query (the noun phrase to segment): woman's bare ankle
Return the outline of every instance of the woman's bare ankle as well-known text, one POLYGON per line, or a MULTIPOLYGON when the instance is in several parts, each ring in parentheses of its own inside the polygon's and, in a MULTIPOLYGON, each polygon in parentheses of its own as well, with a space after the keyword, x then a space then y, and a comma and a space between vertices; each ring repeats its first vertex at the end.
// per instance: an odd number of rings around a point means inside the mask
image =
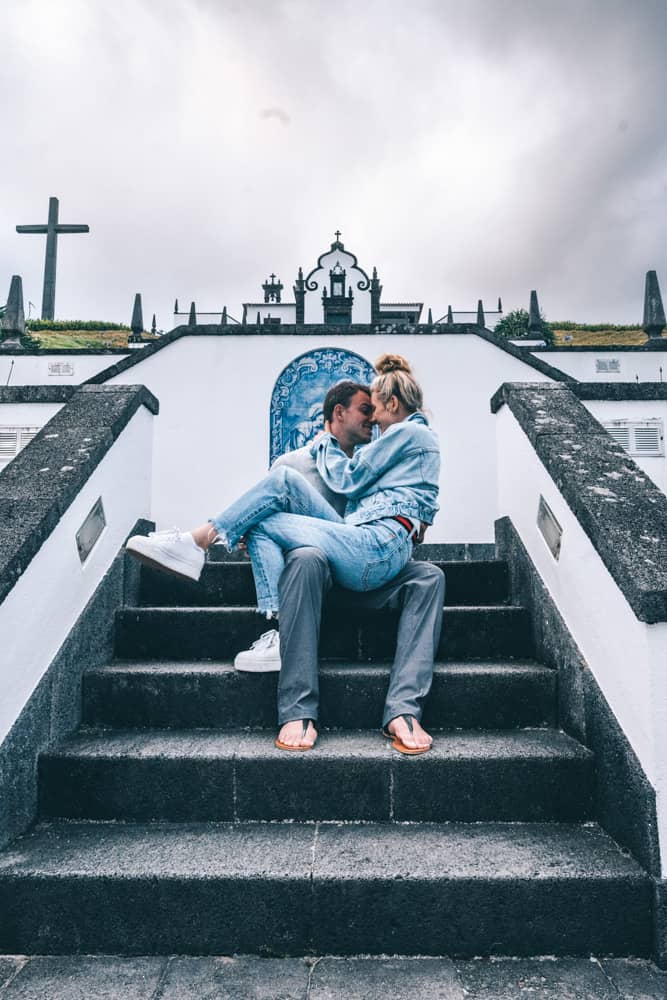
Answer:
POLYGON ((192 530, 191 534, 194 541, 200 548, 206 551, 211 544, 217 539, 217 531, 209 521, 197 528, 192 530))

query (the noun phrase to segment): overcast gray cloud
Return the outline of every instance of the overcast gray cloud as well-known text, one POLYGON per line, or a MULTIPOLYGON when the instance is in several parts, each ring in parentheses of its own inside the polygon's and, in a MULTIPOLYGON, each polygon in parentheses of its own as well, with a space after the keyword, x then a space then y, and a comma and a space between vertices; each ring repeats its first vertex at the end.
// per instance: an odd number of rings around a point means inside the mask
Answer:
POLYGON ((60 239, 56 309, 58 316, 128 320, 135 290, 143 291, 146 318, 157 311, 159 326, 170 328, 173 299, 239 314, 241 301, 257 298, 261 281, 274 270, 289 289, 299 266, 309 269, 340 227, 344 241, 367 269, 377 265, 388 300, 419 299, 439 312, 475 307, 480 296, 490 308, 501 294, 506 308, 525 304, 534 286, 548 317, 622 322, 640 320, 643 273, 655 267, 667 287, 667 239, 663 222, 667 180, 665 121, 667 6, 662 0, 418 0, 226 2, 212 0, 4 0, 0 70, 2 137, 0 225, 0 299, 13 273, 23 274, 26 295, 40 307, 44 237, 16 235, 15 224, 45 222, 49 194, 60 196, 62 222, 88 222, 92 232, 60 239))

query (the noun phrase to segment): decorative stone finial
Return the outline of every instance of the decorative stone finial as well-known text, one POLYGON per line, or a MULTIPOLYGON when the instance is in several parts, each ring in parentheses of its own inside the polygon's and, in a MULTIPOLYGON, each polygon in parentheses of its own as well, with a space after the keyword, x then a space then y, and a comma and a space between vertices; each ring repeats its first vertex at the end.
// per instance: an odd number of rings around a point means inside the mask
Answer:
POLYGON ((224 305, 221 320, 221 325, 227 325, 228 321, 227 314, 227 309, 224 305))
POLYGON ((258 328, 261 324, 261 319, 260 312, 258 309, 256 319, 256 324, 258 328))
POLYGON ((140 293, 136 293, 135 296, 131 321, 131 328, 133 336, 138 339, 140 338, 143 331, 143 322, 142 299, 140 293))
POLYGON ((429 306, 428 314, 428 318, 427 319, 428 325, 432 325, 433 323, 432 310, 429 306))
POLYGON ((448 305, 447 316, 447 323, 449 324, 453 324, 453 313, 451 305, 448 305))
POLYGON ((656 271, 652 270, 646 273, 644 303, 643 328, 650 340, 661 339, 666 322, 662 299, 656 271))
POLYGON ((179 305, 177 297, 175 300, 174 308, 174 312, 175 314, 179 312, 179 305))
POLYGON ((262 284, 262 288, 264 292, 264 303, 274 302, 281 303, 281 294, 284 287, 280 279, 276 279, 275 273, 272 273, 267 281, 262 284))
POLYGON ((485 316, 484 312, 483 301, 478 299, 477 316, 477 326, 483 328, 485 327, 485 316))
POLYGON ((503 311, 502 301, 500 297, 498 299, 498 304, 497 311, 500 313, 504 312, 503 311))
POLYGON ((25 321, 22 282, 21 276, 15 275, 11 279, 9 293, 1 324, 2 334, 6 337, 10 337, 14 340, 25 336, 25 321))
POLYGON ((189 313, 188 326, 193 327, 197 325, 196 308, 194 300, 191 304, 189 313))
POLYGON ((543 333, 543 329, 537 294, 536 290, 531 290, 530 295, 529 315, 528 330, 529 334, 537 337, 541 337, 543 333))
POLYGON ((157 335, 156 322, 156 314, 153 314, 151 328, 151 332, 153 335, 157 335))

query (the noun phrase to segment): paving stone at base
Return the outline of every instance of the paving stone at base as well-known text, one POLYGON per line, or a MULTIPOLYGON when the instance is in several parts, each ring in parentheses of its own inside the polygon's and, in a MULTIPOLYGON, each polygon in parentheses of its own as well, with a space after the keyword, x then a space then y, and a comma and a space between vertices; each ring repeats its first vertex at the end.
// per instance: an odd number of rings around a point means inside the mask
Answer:
POLYGON ((154 957, 128 958, 124 957, 87 955, 83 956, 37 956, 28 960, 6 989, 0 992, 1 1000, 154 1000, 167 962, 165 958, 154 957))
POLYGON ((189 958, 174 957, 170 960, 159 996, 161 1000, 307 1000, 311 961, 306 959, 260 959, 249 956, 189 958))
POLYGON ((456 962, 456 968, 468 1000, 619 1000, 619 995, 596 959, 543 958, 526 960, 508 959, 485 959, 474 961, 456 962))
POLYGON ((7 956, 0 959, 0 1000, 224 1000, 408 1000, 636 1000, 663 1000, 667 995, 667 972, 660 972, 651 961, 637 959, 559 958, 547 957, 524 959, 505 958, 462 960, 399 956, 375 957, 263 958, 245 955, 229 957, 127 957, 100 955, 71 955, 63 956, 7 956))
POLYGON ((612 959, 604 958, 600 961, 605 972, 612 980, 623 1000, 664 1000, 667 996, 667 970, 658 969, 652 962, 640 959, 612 959))
POLYGON ((313 970, 309 1000, 385 1000, 392 998, 396 1000, 466 1000, 466 995, 458 978, 453 962, 446 958, 351 958, 347 959, 322 958, 316 964, 313 970))
POLYGON ((18 972, 28 959, 21 956, 2 956, 0 959, 0 988, 6 986, 18 972))

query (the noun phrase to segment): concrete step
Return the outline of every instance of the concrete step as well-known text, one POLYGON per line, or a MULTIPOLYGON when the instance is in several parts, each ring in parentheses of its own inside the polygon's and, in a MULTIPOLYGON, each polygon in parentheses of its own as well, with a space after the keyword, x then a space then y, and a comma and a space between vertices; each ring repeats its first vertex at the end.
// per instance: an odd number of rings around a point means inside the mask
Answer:
MULTIPOLYGON (((251 608, 216 608, 181 607, 177 608, 125 608, 117 611, 115 622, 115 655, 119 658, 184 660, 199 659, 226 659, 247 648, 267 627, 265 617, 251 608)), ((524 658, 532 654, 529 619, 525 608, 510 606, 460 607, 446 608, 438 657, 445 659, 473 659, 507 657, 524 658)), ((398 615, 395 611, 361 612, 350 609, 343 615, 330 611, 324 613, 320 637, 321 657, 359 661, 392 658, 395 649, 398 615)))
MULTIPOLYGON (((83 674, 83 721, 90 725, 126 727, 270 727, 276 724, 276 703, 277 673, 253 674, 236 672, 229 662, 116 662, 83 674)), ((433 685, 425 706, 424 725, 440 729, 507 729, 556 725, 556 672, 532 661, 472 662, 436 663, 433 685)), ((332 663, 324 662, 320 665, 320 690, 321 722, 325 727, 351 729, 379 727, 389 678, 389 664, 332 663)))
MULTIPOLYGON (((257 603, 251 567, 248 560, 232 562, 213 562, 206 565, 198 583, 183 580, 142 566, 140 597, 139 603, 143 606, 186 606, 211 607, 236 605, 253 606, 257 603)), ((468 605, 503 604, 509 600, 509 584, 507 563, 496 560, 473 562, 437 561, 433 563, 445 571, 446 579, 446 605, 468 605)), ((348 604, 353 601, 348 592, 334 591, 330 600, 348 604)))
POLYGON ((242 821, 246 820, 503 821, 578 821, 592 816, 594 767, 591 751, 556 730, 437 734, 432 751, 420 757, 404 757, 378 732, 323 732, 314 751, 293 754, 274 747, 275 732, 131 731, 82 732, 39 758, 40 815, 99 820, 242 821))
POLYGON ((562 954, 648 955, 651 947, 651 884, 643 870, 597 827, 550 824, 306 824, 296 823, 176 824, 70 823, 41 824, 0 854, 0 948, 7 954, 63 953, 154 954, 427 954, 456 956, 562 954))

